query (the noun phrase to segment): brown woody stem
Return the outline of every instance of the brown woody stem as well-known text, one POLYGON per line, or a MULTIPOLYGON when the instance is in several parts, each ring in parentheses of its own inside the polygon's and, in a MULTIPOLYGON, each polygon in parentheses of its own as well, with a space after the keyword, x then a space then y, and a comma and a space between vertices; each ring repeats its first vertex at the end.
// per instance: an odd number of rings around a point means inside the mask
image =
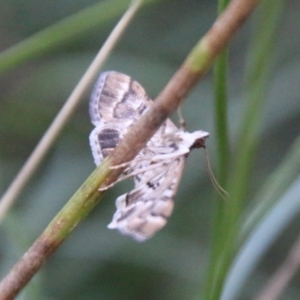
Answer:
POLYGON ((13 299, 35 274, 46 260, 68 236, 76 225, 91 211, 98 201, 100 196, 99 187, 109 184, 115 181, 122 171, 121 169, 109 170, 109 166, 132 160, 171 113, 175 111, 191 89, 210 67, 216 57, 224 48, 253 10, 259 1, 255 0, 233 0, 225 11, 216 21, 213 26, 194 48, 180 68, 171 79, 165 88, 158 96, 153 106, 132 128, 116 148, 112 155, 97 168, 58 214, 41 235, 2 281, 0 285, 0 300, 13 299))

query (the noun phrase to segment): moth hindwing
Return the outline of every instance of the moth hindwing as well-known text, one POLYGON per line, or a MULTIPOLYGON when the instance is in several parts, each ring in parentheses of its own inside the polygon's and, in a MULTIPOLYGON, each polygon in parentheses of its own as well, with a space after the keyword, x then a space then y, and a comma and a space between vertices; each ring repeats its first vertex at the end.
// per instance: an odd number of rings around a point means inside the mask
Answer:
MULTIPOLYGON (((123 234, 133 237, 136 241, 144 241, 151 237, 167 223, 167 219, 171 215, 174 205, 173 198, 177 190, 186 158, 192 148, 203 147, 205 138, 210 135, 202 130, 189 133, 177 128, 168 118, 146 145, 130 163, 124 171, 125 177, 132 176, 134 180, 134 190, 118 197, 116 201, 116 211, 108 228, 117 229, 123 234)), ((110 71, 100 74, 90 100, 90 112, 91 120, 95 127, 90 135, 90 144, 95 162, 98 166, 104 158, 110 154, 129 129, 149 108, 153 103, 141 85, 128 76, 114 71, 110 71)))

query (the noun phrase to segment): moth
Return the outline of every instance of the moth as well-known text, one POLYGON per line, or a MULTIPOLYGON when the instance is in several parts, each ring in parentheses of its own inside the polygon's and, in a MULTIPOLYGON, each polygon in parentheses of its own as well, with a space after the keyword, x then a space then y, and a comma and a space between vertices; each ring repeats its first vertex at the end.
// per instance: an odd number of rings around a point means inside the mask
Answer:
MULTIPOLYGON (((167 119, 148 142, 145 148, 141 150, 138 154, 128 165, 121 176, 134 178, 134 189, 116 199, 116 211, 108 228, 117 229, 123 234, 131 237, 140 242, 150 238, 167 223, 167 219, 171 215, 174 205, 173 198, 177 190, 187 156, 193 148, 205 147, 205 140, 210 134, 201 130, 190 133, 176 127, 171 120, 167 119)), ((96 165, 99 165, 104 158, 111 153, 130 128, 149 108, 153 103, 140 84, 127 75, 112 71, 101 73, 92 92, 89 109, 92 123, 96 126, 92 131, 89 138, 92 152, 96 165)))

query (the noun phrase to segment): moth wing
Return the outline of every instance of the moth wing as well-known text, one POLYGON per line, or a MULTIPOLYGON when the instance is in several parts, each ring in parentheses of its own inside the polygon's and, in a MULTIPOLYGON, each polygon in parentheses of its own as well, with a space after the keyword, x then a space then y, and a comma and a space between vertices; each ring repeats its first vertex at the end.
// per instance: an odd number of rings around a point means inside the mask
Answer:
POLYGON ((95 163, 98 166, 104 158, 110 154, 119 142, 123 135, 123 130, 117 126, 113 126, 109 124, 109 125, 98 126, 94 128, 91 133, 89 138, 90 140, 90 144, 95 163))
POLYGON ((130 77, 124 74, 112 71, 101 73, 96 83, 91 97, 89 109, 92 123, 96 126, 106 124, 123 124, 124 130, 131 126, 150 106, 152 102, 141 85, 130 77))
MULTIPOLYGON (((89 138, 94 160, 97 165, 112 151, 127 132, 130 127, 146 112, 153 103, 146 93, 142 86, 137 82, 127 75, 112 71, 101 73, 96 83, 91 97, 89 109, 91 120, 95 127, 91 133, 89 138)), ((176 126, 168 119, 158 131, 155 136, 161 135, 163 131, 168 133, 177 130, 176 126)))
POLYGON ((105 72, 100 75, 95 86, 91 97, 89 109, 92 123, 96 126, 90 135, 90 143, 93 155, 96 165, 99 165, 102 160, 112 151, 127 132, 129 127, 148 109, 152 102, 141 85, 128 76, 117 72, 109 71, 111 72, 105 72))
POLYGON ((122 234, 130 236, 139 241, 145 241, 151 237, 167 223, 167 219, 172 213, 174 205, 173 197, 176 193, 181 176, 185 161, 185 157, 181 156, 176 159, 171 161, 168 165, 164 165, 156 169, 152 169, 139 175, 140 179, 136 184, 136 188, 130 192, 117 198, 116 202, 117 210, 114 215, 112 221, 107 227, 111 229, 118 229, 122 234), (146 180, 143 179, 144 176, 146 180))

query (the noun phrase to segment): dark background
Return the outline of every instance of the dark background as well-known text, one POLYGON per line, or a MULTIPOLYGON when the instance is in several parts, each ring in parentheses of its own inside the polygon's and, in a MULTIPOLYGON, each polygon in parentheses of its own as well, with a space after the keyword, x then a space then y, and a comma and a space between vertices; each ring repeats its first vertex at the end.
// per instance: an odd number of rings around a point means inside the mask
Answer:
MULTIPOLYGON (((200 299, 208 263, 212 220, 214 213, 215 192, 205 167, 203 151, 195 150, 189 157, 175 200, 176 204, 174 212, 166 227, 147 243, 139 244, 106 228, 112 217, 115 198, 132 187, 130 180, 119 184, 108 192, 96 208, 52 257, 33 280, 23 299, 200 299)), ((108 35, 118 19, 114 19, 102 26, 89 31, 84 36, 62 45, 48 54, 24 64, 0 77, 0 188, 3 193, 39 140, 108 35)), ((2 277, 26 250, 80 185, 95 168, 89 147, 88 136, 93 127, 89 121, 87 95, 31 181, 19 198, 0 229, 0 273, 2 277)), ((174 0, 147 6, 141 9, 106 63, 102 70, 116 70, 130 75, 142 84, 153 99, 161 90, 195 44, 211 25, 216 17, 216 1, 174 0)), ((281 17, 273 55, 272 77, 269 83, 259 146, 246 202, 250 201, 254 193, 277 166, 299 131, 300 120, 299 83, 300 73, 299 2, 290 0, 285 6, 281 17)), ((97 1, 1 0, 0 5, 0 49, 4 50, 65 17, 97 1)), ((277 235, 270 241, 271 249, 257 261, 258 265, 250 275, 245 285, 239 286, 241 293, 238 299, 251 299, 285 258, 291 244, 299 233, 299 183, 293 196, 296 201, 283 207, 292 209, 293 215, 279 227, 277 235)), ((229 103, 229 118, 231 150, 234 155, 236 134, 246 103, 243 93, 250 40, 256 20, 254 15, 238 33, 230 46, 229 103)), ((215 166, 215 151, 212 76, 211 71, 199 85, 195 88, 182 108, 188 131, 202 129, 212 134, 206 145, 215 166)), ((299 299, 299 276, 295 277, 283 299, 299 299)), ((276 213, 270 227, 274 229, 279 223, 276 213)), ((240 266, 248 265, 251 256, 246 255, 240 266)), ((258 244, 273 234, 267 231, 258 244)), ((177 122, 176 114, 172 119, 177 122)))

